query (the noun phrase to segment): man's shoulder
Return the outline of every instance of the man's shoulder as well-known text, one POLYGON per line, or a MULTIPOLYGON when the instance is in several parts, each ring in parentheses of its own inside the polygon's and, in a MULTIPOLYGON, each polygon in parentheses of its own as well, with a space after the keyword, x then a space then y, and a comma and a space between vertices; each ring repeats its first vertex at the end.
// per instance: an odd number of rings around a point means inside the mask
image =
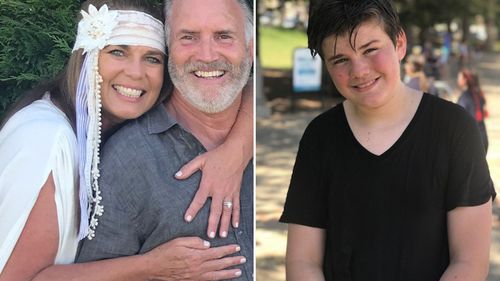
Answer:
POLYGON ((148 139, 152 137, 152 135, 148 133, 147 118, 147 112, 146 114, 137 119, 129 121, 109 137, 104 144, 101 155, 100 164, 103 174, 109 176, 116 173, 123 175, 128 174, 127 170, 129 171, 135 169, 134 167, 142 165, 147 162, 150 154, 147 143, 149 143, 148 139))
POLYGON ((106 142, 105 145, 111 147, 122 144, 127 144, 131 141, 140 139, 147 138, 147 127, 142 116, 138 119, 130 120, 125 124, 113 133, 106 142))
POLYGON ((133 156, 137 154, 141 148, 142 144, 148 137, 147 130, 139 120, 131 120, 126 124, 114 133, 109 137, 104 144, 103 149, 102 159, 104 162, 108 155, 113 155, 119 158, 128 158, 133 156))
POLYGON ((152 118, 155 119, 155 112, 158 112, 159 108, 154 106, 152 109, 136 119, 130 120, 113 133, 105 143, 104 148, 104 152, 111 151, 114 153, 118 152, 125 155, 134 154, 144 149, 144 143, 149 138, 153 137, 149 129, 152 118))
POLYGON ((139 118, 129 121, 113 134, 104 144, 101 157, 102 176, 109 180, 114 181, 116 177, 120 177, 120 182, 132 176, 141 178, 156 173, 158 165, 169 167, 171 162, 175 162, 176 153, 174 149, 176 145, 176 137, 167 137, 176 131, 170 120, 166 117, 166 113, 163 107, 158 105, 139 118))

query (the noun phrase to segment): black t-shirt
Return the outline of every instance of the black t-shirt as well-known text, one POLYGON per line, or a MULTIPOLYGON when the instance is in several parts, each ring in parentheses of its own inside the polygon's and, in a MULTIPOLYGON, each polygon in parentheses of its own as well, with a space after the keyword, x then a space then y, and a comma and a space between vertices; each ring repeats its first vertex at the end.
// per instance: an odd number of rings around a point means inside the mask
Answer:
POLYGON ((448 211, 460 206, 480 205, 490 200, 495 193, 490 177, 484 151, 475 121, 459 106, 424 93, 415 115, 399 139, 386 152, 379 156, 372 154, 357 141, 349 127, 341 104, 315 118, 308 126, 301 140, 281 221, 326 229, 326 245, 324 263, 324 272, 327 280, 379 280, 388 281, 419 280, 438 280, 449 263, 446 216, 448 211))

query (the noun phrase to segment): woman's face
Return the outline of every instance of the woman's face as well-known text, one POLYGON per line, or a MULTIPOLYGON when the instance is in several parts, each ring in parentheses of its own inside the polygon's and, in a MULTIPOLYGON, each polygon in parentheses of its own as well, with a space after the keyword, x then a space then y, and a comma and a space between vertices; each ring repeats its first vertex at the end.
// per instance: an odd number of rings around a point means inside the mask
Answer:
POLYGON ((346 34, 337 37, 332 35, 324 39, 322 46, 326 67, 335 85, 343 96, 357 106, 369 108, 377 108, 386 104, 401 86, 400 71, 400 62, 406 51, 406 38, 404 34, 398 36, 395 46, 384 30, 380 21, 372 20, 361 24, 351 38, 346 34), (350 39, 354 39, 354 50, 351 46, 350 39))
POLYGON ((457 76, 457 84, 460 88, 465 89, 467 87, 466 80, 462 72, 459 72, 457 76))
POLYGON ((163 84, 164 64, 165 59, 162 52, 154 48, 142 46, 118 45, 109 45, 100 51, 99 58, 99 72, 102 77, 101 90, 103 122, 106 125, 112 126, 129 119, 133 119, 139 117, 151 108, 155 103, 159 96, 163 84))

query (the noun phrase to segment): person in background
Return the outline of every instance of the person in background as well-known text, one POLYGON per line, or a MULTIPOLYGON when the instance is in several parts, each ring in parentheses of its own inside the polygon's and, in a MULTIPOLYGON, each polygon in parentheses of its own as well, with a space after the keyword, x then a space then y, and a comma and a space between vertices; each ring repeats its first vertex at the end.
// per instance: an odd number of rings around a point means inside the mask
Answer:
POLYGON ((457 76, 457 83, 459 87, 462 91, 457 102, 461 106, 476 120, 484 147, 486 153, 488 149, 488 137, 486 127, 484 120, 487 116, 486 104, 486 100, 483 92, 480 87, 479 80, 478 76, 466 68, 462 68, 459 72, 457 76))

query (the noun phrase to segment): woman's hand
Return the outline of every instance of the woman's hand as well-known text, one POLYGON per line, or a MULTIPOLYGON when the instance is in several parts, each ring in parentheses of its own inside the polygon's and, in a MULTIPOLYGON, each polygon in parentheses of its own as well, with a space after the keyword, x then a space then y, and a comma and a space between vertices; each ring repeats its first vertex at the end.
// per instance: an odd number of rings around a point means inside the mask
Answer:
POLYGON ((186 179, 198 170, 202 170, 202 177, 199 188, 192 202, 185 213, 185 220, 190 221, 195 217, 198 212, 204 205, 208 197, 212 197, 207 233, 209 237, 214 238, 220 221, 219 235, 226 238, 229 225, 232 217, 232 224, 234 228, 238 228, 240 217, 240 191, 243 172, 249 162, 253 157, 254 122, 253 97, 253 87, 252 83, 253 79, 249 79, 249 83, 243 88, 242 100, 237 119, 225 142, 218 147, 195 158, 181 168, 176 175, 176 179, 186 179))
MULTIPOLYGON (((242 274, 241 269, 236 267, 246 262, 246 258, 237 254, 240 250, 239 246, 235 244, 214 247, 210 247, 210 243, 198 237, 180 237, 164 243, 146 253, 139 255, 126 256, 82 263, 59 265, 53 265, 43 270, 33 279, 22 279, 22 280, 45 281, 61 281, 72 280, 76 281, 99 280, 104 281, 149 280, 190 281, 213 280, 224 280, 236 278, 242 274)), ((18 278, 8 278, 4 280, 21 280, 18 278)))
POLYGON ((241 270, 233 267, 247 261, 243 256, 227 256, 237 253, 240 249, 238 245, 229 245, 211 248, 209 243, 197 237, 181 237, 165 243, 145 254, 144 257, 148 259, 147 265, 149 274, 148 275, 151 280, 223 280, 235 278, 241 275, 241 270))
POLYGON ((185 220, 190 221, 196 216, 198 212, 204 205, 209 196, 212 198, 207 233, 209 237, 214 238, 220 220, 219 236, 226 237, 230 222, 232 217, 232 224, 234 228, 238 228, 240 216, 240 190, 243 172, 247 163, 242 163, 243 155, 242 148, 227 142, 214 149, 198 156, 181 168, 180 172, 176 174, 176 179, 184 179, 190 176, 198 170, 202 170, 202 177, 199 188, 185 214, 185 220), (231 202, 232 206, 229 209, 226 202, 231 202))

